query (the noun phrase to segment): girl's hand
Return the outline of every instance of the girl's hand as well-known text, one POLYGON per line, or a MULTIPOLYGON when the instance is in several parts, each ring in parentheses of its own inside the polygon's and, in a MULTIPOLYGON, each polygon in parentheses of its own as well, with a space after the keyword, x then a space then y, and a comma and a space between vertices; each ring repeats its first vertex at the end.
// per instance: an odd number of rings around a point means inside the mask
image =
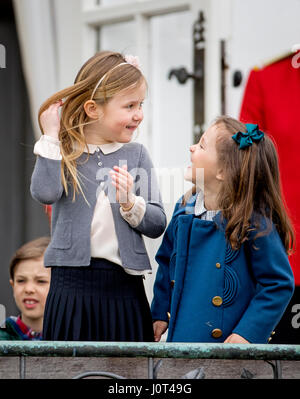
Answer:
POLYGON ((121 168, 117 166, 113 166, 114 171, 110 171, 112 179, 112 183, 116 188, 116 198, 124 210, 129 210, 134 204, 134 194, 132 193, 133 183, 133 178, 127 170, 127 165, 123 165, 121 168))
POLYGON ((62 100, 59 101, 51 105, 41 114, 40 118, 40 122, 43 129, 44 134, 55 138, 58 139, 59 135, 60 127, 60 121, 59 108, 63 105, 62 100))
POLYGON ((237 334, 234 333, 227 337, 227 339, 223 342, 225 343, 229 343, 246 344, 250 342, 248 341, 241 336, 237 334))
POLYGON ((154 337, 155 342, 159 342, 161 338, 162 334, 164 334, 168 327, 168 323, 164 321, 158 320, 153 323, 154 337))

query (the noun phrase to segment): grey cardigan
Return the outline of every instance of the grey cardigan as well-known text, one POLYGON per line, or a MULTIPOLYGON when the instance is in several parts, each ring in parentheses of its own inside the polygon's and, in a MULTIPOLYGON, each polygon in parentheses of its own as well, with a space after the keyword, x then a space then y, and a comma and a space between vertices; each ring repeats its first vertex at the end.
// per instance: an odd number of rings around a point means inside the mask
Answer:
POLYGON ((91 252, 90 245, 91 226, 98 190, 105 189, 111 204, 116 233, 118 239, 120 255, 123 267, 136 270, 150 270, 151 266, 141 234, 155 239, 163 233, 166 227, 166 217, 163 207, 157 181, 151 160, 144 146, 138 143, 127 143, 116 151, 105 155, 101 153, 101 167, 99 167, 96 154, 83 154, 78 160, 78 172, 86 199, 80 193, 76 194, 76 198, 73 202, 73 190, 71 185, 67 196, 61 182, 61 161, 37 156, 36 162, 32 176, 30 190, 34 199, 43 204, 52 204, 52 236, 51 241, 45 253, 44 262, 46 266, 86 266, 90 265, 91 252), (134 193, 143 197, 146 203, 146 209, 143 219, 137 227, 133 228, 124 220, 120 213, 120 207, 115 198, 115 188, 111 183, 109 172, 115 165, 120 166, 127 162, 128 170, 135 180, 134 193))

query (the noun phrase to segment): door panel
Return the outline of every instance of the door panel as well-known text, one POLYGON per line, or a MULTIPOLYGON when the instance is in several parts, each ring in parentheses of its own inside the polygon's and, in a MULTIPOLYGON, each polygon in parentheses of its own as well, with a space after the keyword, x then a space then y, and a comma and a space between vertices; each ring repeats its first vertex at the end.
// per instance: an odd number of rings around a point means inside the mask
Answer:
POLYGON ((120 52, 124 54, 136 54, 137 48, 136 50, 135 27, 135 21, 127 21, 124 22, 108 25, 103 26, 100 31, 100 46, 101 50, 109 50, 116 51, 120 52))
POLYGON ((189 153, 188 148, 192 141, 193 109, 193 84, 192 80, 188 80, 185 84, 179 84, 175 77, 169 80, 168 75, 171 69, 180 66, 185 66, 188 70, 192 70, 192 22, 191 13, 187 11, 150 18, 150 36, 151 48, 150 63, 151 61, 150 90, 149 94, 151 105, 151 113, 152 139, 155 164, 160 167, 167 167, 172 168, 185 166, 189 159, 189 153))

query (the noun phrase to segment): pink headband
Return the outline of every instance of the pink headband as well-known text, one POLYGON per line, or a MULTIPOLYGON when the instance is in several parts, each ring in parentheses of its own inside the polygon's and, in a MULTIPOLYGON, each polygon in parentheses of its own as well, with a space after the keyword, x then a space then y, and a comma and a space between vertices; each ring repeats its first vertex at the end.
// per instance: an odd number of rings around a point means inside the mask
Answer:
POLYGON ((125 55, 124 58, 126 62, 123 62, 115 66, 107 72, 100 78, 95 87, 93 91, 90 99, 92 100, 96 91, 100 85, 107 75, 109 73, 120 66, 124 65, 129 64, 140 70, 141 65, 140 64, 139 57, 137 56, 129 55, 125 55))

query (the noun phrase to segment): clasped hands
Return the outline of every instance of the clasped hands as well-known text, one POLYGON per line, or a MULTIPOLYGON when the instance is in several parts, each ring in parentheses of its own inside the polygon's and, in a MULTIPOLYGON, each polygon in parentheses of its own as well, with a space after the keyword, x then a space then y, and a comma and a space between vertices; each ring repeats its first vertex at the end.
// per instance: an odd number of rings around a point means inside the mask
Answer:
POLYGON ((116 188, 116 199, 120 204, 124 211, 129 211, 133 206, 135 201, 135 197, 132 192, 133 184, 133 178, 127 169, 127 165, 123 165, 122 167, 114 166, 112 171, 110 173, 112 179, 112 183, 116 188))

